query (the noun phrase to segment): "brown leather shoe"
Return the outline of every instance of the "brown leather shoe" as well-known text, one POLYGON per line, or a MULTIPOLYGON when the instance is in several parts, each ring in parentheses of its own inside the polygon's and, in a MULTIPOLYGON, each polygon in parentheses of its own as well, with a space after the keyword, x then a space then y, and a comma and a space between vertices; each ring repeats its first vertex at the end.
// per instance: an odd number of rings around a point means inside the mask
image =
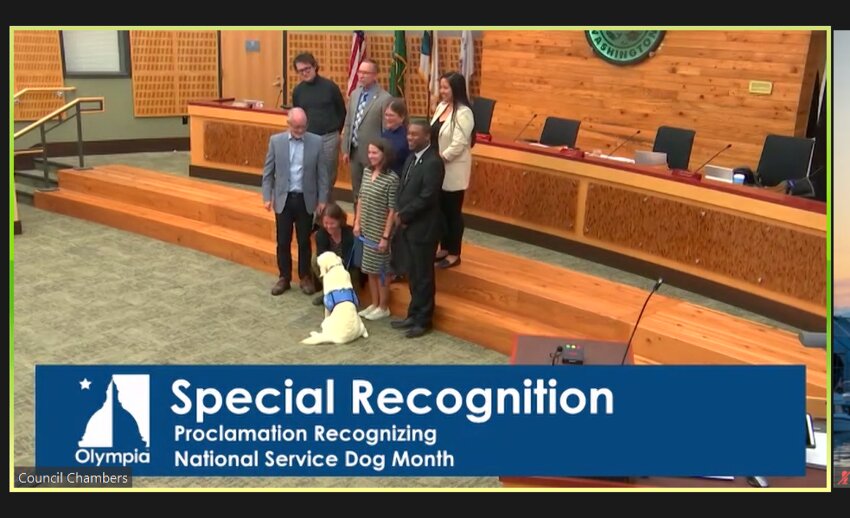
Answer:
POLYGON ((300 280, 300 288, 303 293, 307 295, 312 295, 316 293, 316 289, 314 281, 309 277, 305 277, 300 280))
POLYGON ((290 279, 280 278, 271 291, 272 296, 278 296, 290 289, 290 279))

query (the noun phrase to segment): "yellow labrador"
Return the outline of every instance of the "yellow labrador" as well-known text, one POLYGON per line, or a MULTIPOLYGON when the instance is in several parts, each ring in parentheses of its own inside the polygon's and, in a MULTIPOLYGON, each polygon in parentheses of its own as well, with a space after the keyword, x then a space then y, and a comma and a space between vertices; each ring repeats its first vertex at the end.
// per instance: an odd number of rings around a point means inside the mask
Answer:
POLYGON ((324 289, 325 317, 321 325, 321 332, 311 332, 309 337, 301 341, 305 344, 321 344, 325 343, 344 344, 349 343, 361 337, 368 338, 368 333, 358 313, 357 304, 357 296, 351 281, 350 274, 345 268, 339 256, 332 252, 325 252, 318 257, 317 261, 324 289))

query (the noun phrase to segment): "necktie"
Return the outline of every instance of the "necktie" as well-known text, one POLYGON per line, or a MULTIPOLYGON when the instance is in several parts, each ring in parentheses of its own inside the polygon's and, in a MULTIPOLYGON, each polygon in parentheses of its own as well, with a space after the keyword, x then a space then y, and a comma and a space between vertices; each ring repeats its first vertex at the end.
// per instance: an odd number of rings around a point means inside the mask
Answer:
POLYGON ((417 159, 415 155, 413 155, 409 165, 408 166, 405 171, 403 178, 403 186, 404 184, 405 186, 408 181, 410 173, 411 170, 417 161, 417 159))
POLYGON ((358 139, 357 135, 360 125, 362 121, 368 96, 368 93, 364 91, 360 97, 359 102, 356 113, 353 127, 352 132, 352 145, 357 148, 358 145, 358 139))

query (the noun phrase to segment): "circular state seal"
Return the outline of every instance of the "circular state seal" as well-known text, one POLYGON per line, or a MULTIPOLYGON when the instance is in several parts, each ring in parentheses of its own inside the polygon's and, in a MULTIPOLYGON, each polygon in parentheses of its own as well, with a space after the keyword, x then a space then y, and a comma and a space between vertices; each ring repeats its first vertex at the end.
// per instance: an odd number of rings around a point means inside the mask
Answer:
POLYGON ((610 31, 593 30, 585 32, 589 44, 596 54, 606 61, 615 65, 632 65, 642 61, 658 48, 662 41, 665 33, 664 31, 610 31))

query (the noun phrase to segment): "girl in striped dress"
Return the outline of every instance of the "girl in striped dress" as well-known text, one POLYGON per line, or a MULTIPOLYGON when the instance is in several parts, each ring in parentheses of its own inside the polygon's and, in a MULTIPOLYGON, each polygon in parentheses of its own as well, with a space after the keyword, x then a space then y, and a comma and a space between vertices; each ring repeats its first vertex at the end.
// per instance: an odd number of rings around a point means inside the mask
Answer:
POLYGON ((371 305, 359 313, 368 320, 377 320, 389 316, 389 286, 390 256, 389 245, 395 211, 397 189, 399 184, 399 176, 387 166, 392 162, 392 145, 382 138, 369 144, 367 156, 370 165, 364 169, 360 191, 356 207, 353 231, 355 236, 362 241, 363 251, 361 271, 368 275, 371 300, 371 305))

